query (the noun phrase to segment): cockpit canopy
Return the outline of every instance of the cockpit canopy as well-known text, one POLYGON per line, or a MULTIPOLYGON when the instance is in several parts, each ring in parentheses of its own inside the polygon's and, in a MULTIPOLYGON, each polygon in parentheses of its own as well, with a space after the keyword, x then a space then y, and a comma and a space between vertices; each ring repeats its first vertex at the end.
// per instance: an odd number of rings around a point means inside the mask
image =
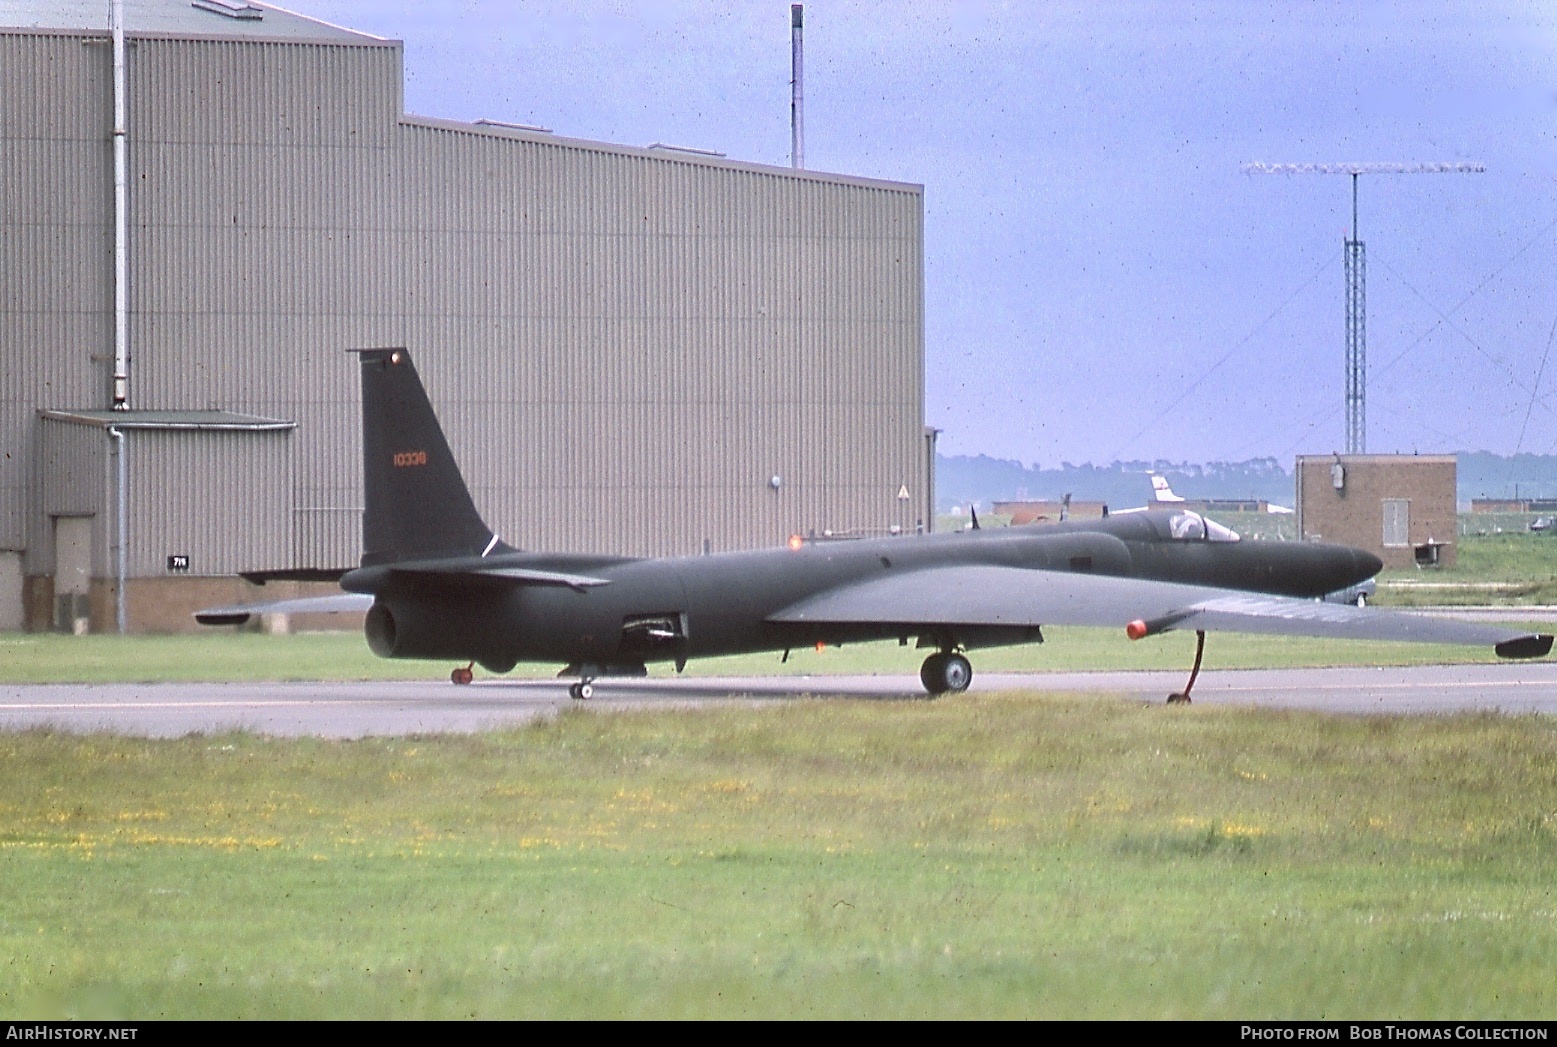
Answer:
POLYGON ((1180 541, 1236 542, 1241 539, 1238 533, 1195 512, 1185 510, 1173 513, 1165 519, 1167 533, 1160 536, 1166 539, 1180 541))

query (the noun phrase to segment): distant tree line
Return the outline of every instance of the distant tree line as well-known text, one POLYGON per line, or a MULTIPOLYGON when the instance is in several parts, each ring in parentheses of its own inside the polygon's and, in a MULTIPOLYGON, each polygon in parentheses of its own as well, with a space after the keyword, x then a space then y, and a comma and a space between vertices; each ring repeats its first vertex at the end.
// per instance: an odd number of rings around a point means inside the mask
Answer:
MULTIPOLYGON (((1057 500, 1069 492, 1076 500, 1105 501, 1112 509, 1144 505, 1152 499, 1150 473, 1166 476, 1175 493, 1190 499, 1260 499, 1291 507, 1296 494, 1292 471, 1274 458, 1257 458, 1239 462, 1186 463, 1163 460, 1116 461, 1106 466, 1063 462, 1055 469, 987 456, 941 455, 937 457, 936 496, 940 513, 974 502, 987 509, 992 502, 1011 500, 1057 500)), ((1509 457, 1487 452, 1458 452, 1458 500, 1465 504, 1476 498, 1557 498, 1557 455, 1521 454, 1509 457)))

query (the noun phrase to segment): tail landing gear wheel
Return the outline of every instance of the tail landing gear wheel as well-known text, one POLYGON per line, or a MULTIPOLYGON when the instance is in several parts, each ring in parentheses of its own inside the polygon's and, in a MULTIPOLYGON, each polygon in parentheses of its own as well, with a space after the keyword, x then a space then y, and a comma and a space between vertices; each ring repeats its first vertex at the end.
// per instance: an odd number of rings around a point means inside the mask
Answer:
POLYGON ((585 681, 570 685, 569 690, 570 697, 575 700, 588 700, 592 698, 594 693, 592 682, 585 681))
POLYGON ((470 666, 458 667, 451 671, 450 678, 452 683, 459 685, 467 685, 473 682, 473 672, 470 666))
POLYGON ((925 690, 932 696, 948 693, 961 693, 969 687, 973 675, 970 661, 959 653, 943 652, 928 657, 922 665, 920 677, 925 690))

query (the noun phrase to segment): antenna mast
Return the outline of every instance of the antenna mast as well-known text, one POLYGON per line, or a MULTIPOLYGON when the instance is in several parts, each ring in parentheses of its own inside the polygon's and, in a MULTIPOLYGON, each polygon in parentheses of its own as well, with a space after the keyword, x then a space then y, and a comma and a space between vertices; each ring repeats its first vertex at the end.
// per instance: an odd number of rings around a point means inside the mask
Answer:
POLYGON ((1358 172, 1351 172, 1353 219, 1348 237, 1344 243, 1345 318, 1346 336, 1346 447, 1348 455, 1366 453, 1366 264, 1365 245, 1360 236, 1358 221, 1358 172))
POLYGON ((791 4, 792 24, 792 168, 804 169, 803 73, 803 4, 791 4))
POLYGON ((1346 355, 1346 454, 1366 454, 1366 268, 1365 245, 1359 234, 1359 175, 1367 174, 1481 173, 1486 169, 1483 164, 1466 162, 1329 164, 1325 163, 1245 163, 1241 169, 1247 174, 1348 174, 1352 179, 1353 222, 1344 243, 1346 355))

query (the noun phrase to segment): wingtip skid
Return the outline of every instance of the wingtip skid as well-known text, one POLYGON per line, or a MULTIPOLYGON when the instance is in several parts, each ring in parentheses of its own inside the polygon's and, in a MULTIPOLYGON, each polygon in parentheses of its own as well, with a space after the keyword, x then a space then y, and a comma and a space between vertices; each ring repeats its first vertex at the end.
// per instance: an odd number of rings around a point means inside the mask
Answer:
POLYGON ((1494 649, 1499 657, 1507 659, 1529 659, 1545 657, 1552 649, 1554 637, 1548 634, 1532 634, 1497 644, 1494 649))
POLYGON ((252 612, 238 609, 215 609, 198 611, 193 614, 199 624, 209 626, 245 625, 252 618, 252 612))

